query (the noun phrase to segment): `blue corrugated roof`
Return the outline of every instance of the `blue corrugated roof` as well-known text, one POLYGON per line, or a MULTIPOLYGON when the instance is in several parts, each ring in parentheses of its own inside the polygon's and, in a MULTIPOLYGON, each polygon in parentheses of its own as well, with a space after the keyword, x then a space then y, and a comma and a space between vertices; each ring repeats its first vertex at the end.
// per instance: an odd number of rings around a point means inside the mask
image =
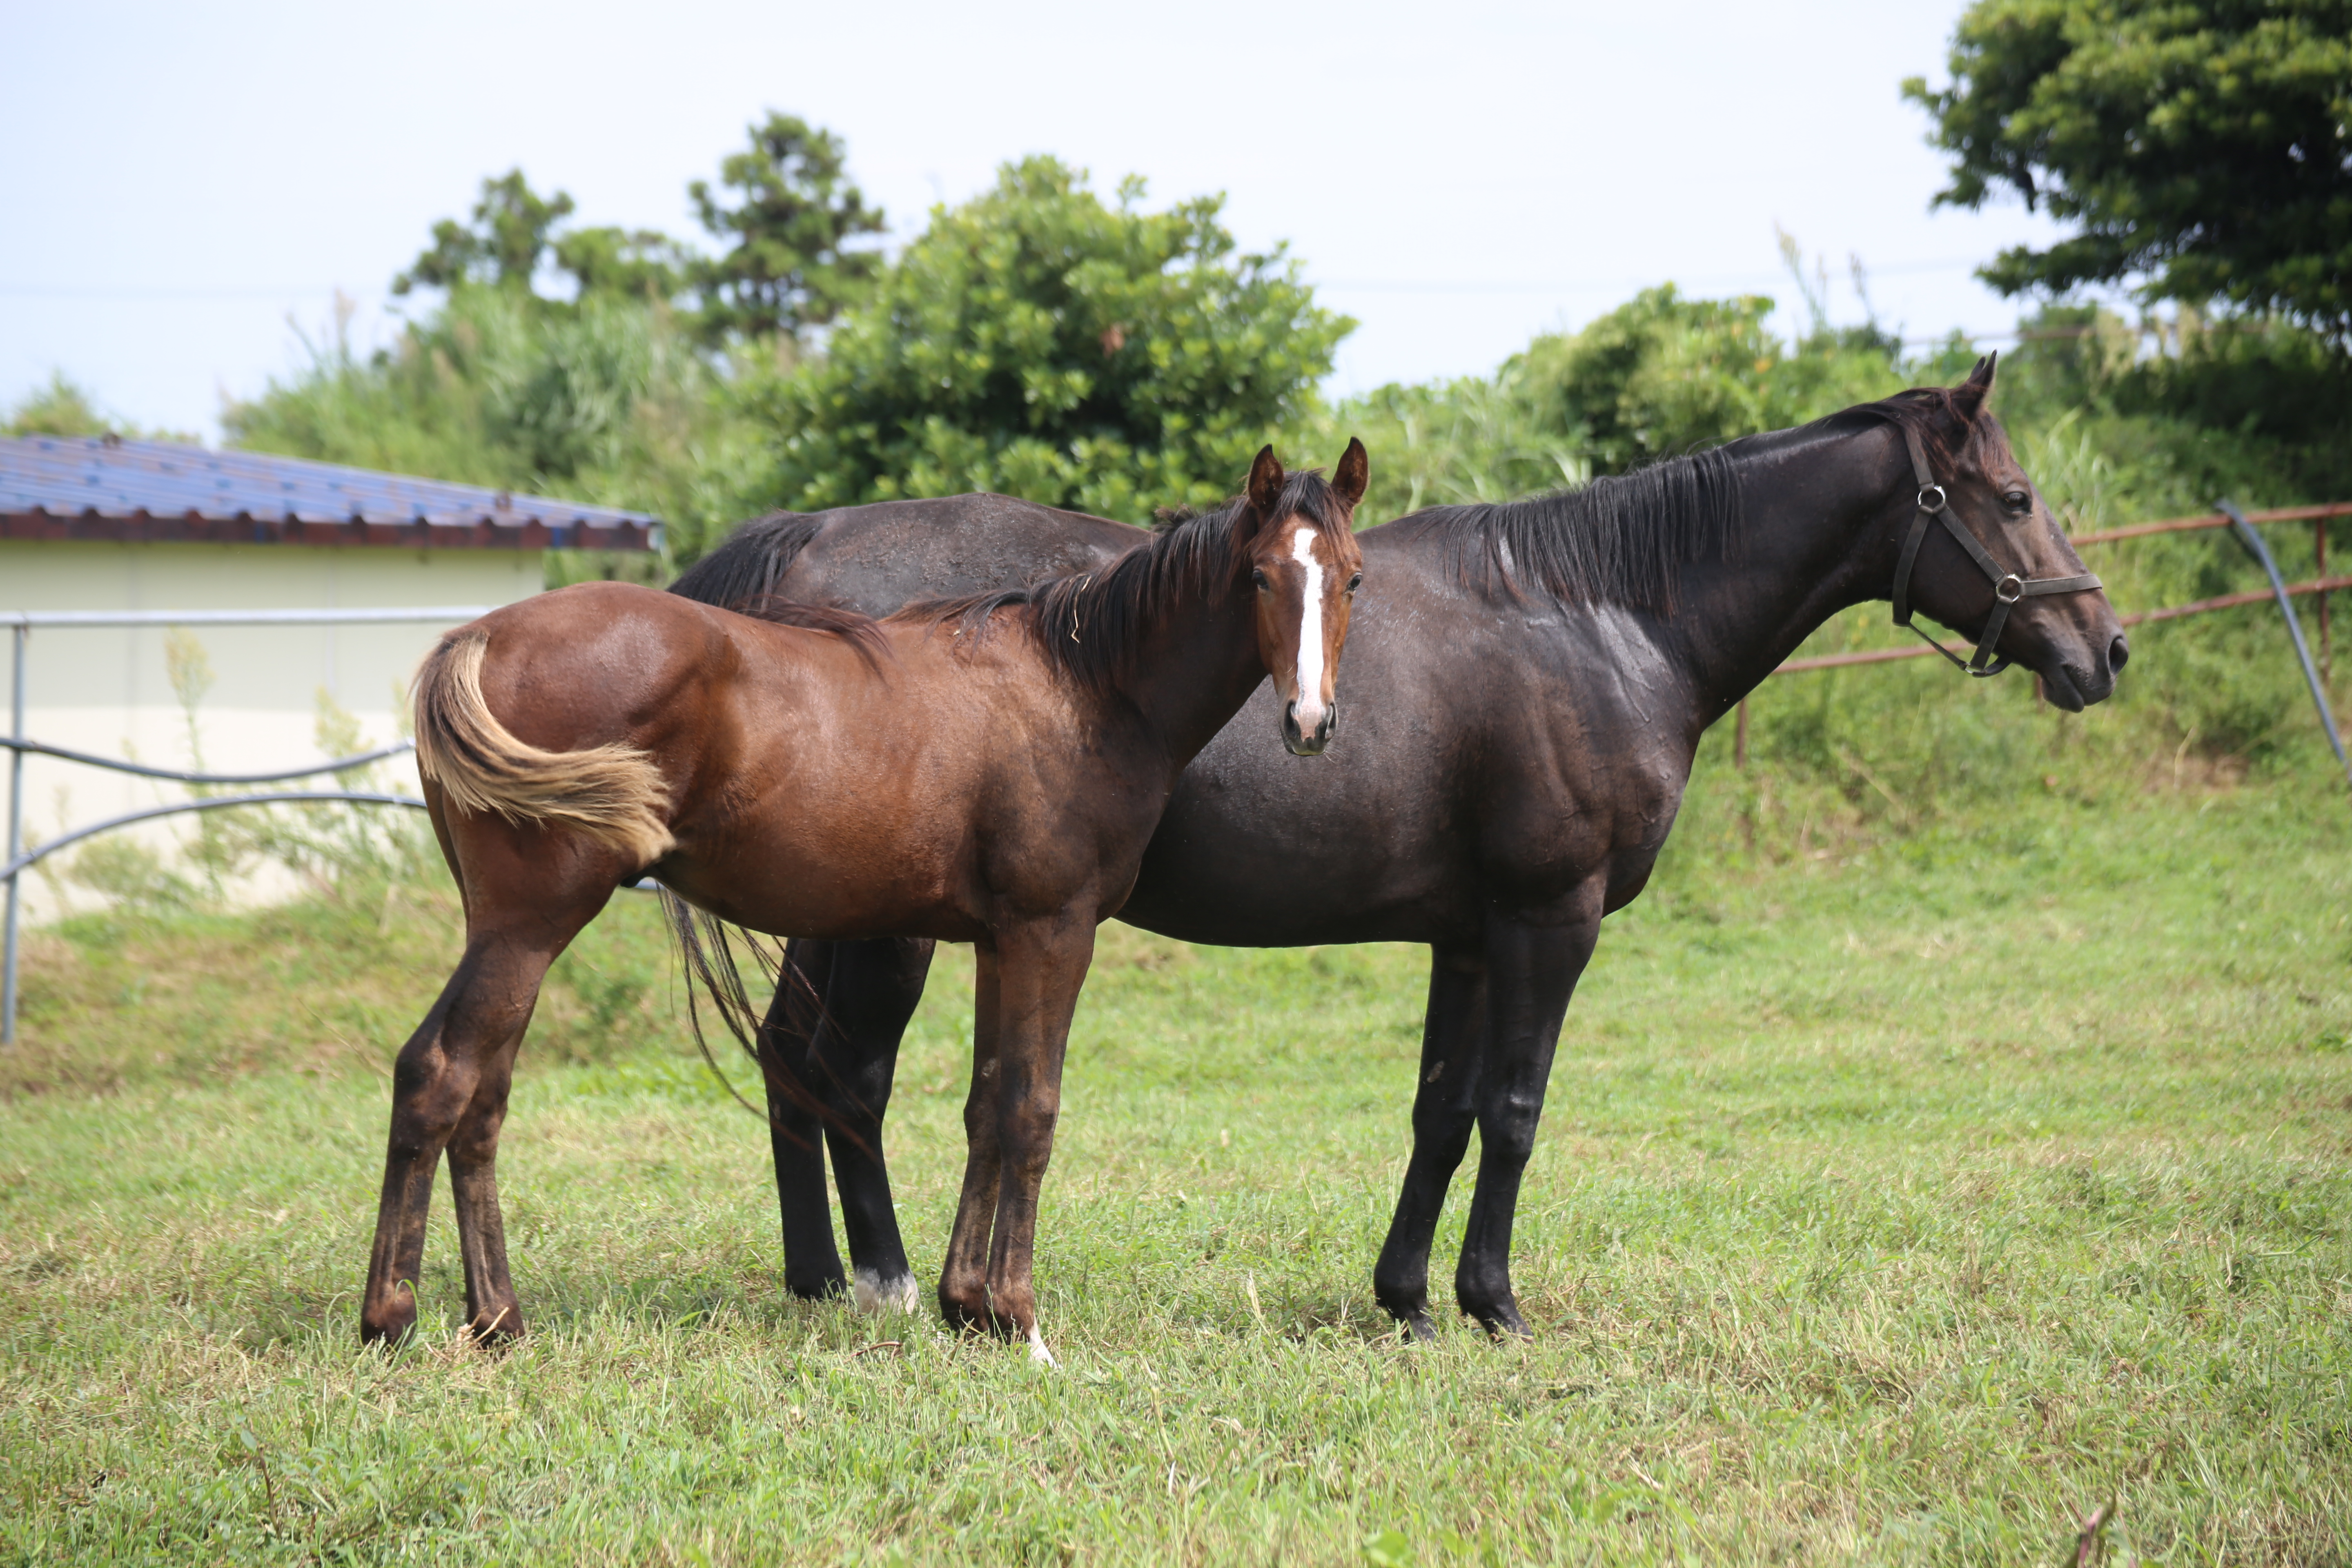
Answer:
POLYGON ((418 524, 438 527, 521 527, 534 522, 551 530, 651 528, 656 523, 648 514, 289 458, 154 442, 90 437, 33 437, 0 439, 0 513, 46 512, 51 516, 153 517, 277 522, 418 524))

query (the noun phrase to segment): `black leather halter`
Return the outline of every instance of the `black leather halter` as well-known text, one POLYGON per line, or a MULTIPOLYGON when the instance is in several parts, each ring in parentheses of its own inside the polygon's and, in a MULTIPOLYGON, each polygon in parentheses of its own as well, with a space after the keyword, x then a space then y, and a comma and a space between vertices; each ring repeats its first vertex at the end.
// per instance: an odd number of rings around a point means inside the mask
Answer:
POLYGON ((1915 631, 1942 656, 1972 677, 1990 677, 2010 667, 2007 658, 1995 658, 1994 649, 2011 608, 2022 598, 2099 589, 2104 586, 2097 576, 2087 572, 2071 576, 2031 579, 2003 570, 1989 552, 1950 510, 1945 489, 1933 479, 1919 434, 1906 426, 1904 433, 1917 484, 1916 512, 1899 557, 1892 590, 1894 624, 1915 631), (1913 624, 1909 588, 1916 560, 1931 519, 1939 521, 1992 583, 1995 602, 1971 658, 1963 661, 1929 633, 1913 624))

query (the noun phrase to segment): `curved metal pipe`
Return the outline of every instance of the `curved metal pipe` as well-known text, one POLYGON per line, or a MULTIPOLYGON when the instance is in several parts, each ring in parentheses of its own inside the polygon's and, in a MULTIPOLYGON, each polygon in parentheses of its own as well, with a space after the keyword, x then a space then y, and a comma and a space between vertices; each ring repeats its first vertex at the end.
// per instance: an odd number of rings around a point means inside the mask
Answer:
POLYGON ((329 761, 315 765, 272 773, 243 774, 209 773, 158 768, 79 752, 28 739, 0 737, 0 746, 17 752, 44 755, 112 771, 173 782, 213 784, 268 784, 345 771, 415 750, 413 742, 404 741, 370 752, 329 761))
POLYGON ((2240 541, 2265 571, 2303 669, 2326 736, 2346 773, 2348 783, 2352 783, 2352 759, 2347 759, 2327 698, 2326 689, 2312 658, 2284 580, 2264 541, 2238 507, 2225 500, 2216 502, 2217 510, 2228 516, 2240 541))
POLYGON ((305 791, 204 798, 143 809, 80 827, 21 854, 0 867, 0 879, 11 879, 49 855, 97 834, 146 820, 184 813, 292 802, 343 802, 400 805, 421 810, 427 809, 426 803, 415 797, 376 793, 305 791))

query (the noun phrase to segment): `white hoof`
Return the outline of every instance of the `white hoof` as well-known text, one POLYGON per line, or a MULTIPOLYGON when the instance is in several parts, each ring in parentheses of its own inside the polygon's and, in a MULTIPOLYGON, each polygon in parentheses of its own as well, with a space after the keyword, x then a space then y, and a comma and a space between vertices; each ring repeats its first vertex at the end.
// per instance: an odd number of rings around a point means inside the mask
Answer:
POLYGON ((919 1311, 919 1295, 916 1281, 910 1274, 886 1279, 874 1270, 858 1270, 853 1279, 853 1300, 857 1310, 872 1316, 893 1311, 911 1313, 919 1311))
POLYGON ((1045 1343, 1039 1330, 1033 1327, 1028 1335, 1028 1347, 1030 1358, 1034 1363, 1049 1367, 1056 1367, 1058 1363, 1045 1343))

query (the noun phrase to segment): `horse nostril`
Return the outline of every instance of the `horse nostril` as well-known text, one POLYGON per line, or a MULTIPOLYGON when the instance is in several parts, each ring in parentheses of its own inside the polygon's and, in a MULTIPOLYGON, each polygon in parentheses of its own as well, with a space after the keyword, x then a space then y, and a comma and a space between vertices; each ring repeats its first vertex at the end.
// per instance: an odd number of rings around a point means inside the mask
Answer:
POLYGON ((2108 654, 2110 672, 2120 672, 2128 662, 2129 651, 2126 637, 2119 633, 2113 640, 2108 654))

